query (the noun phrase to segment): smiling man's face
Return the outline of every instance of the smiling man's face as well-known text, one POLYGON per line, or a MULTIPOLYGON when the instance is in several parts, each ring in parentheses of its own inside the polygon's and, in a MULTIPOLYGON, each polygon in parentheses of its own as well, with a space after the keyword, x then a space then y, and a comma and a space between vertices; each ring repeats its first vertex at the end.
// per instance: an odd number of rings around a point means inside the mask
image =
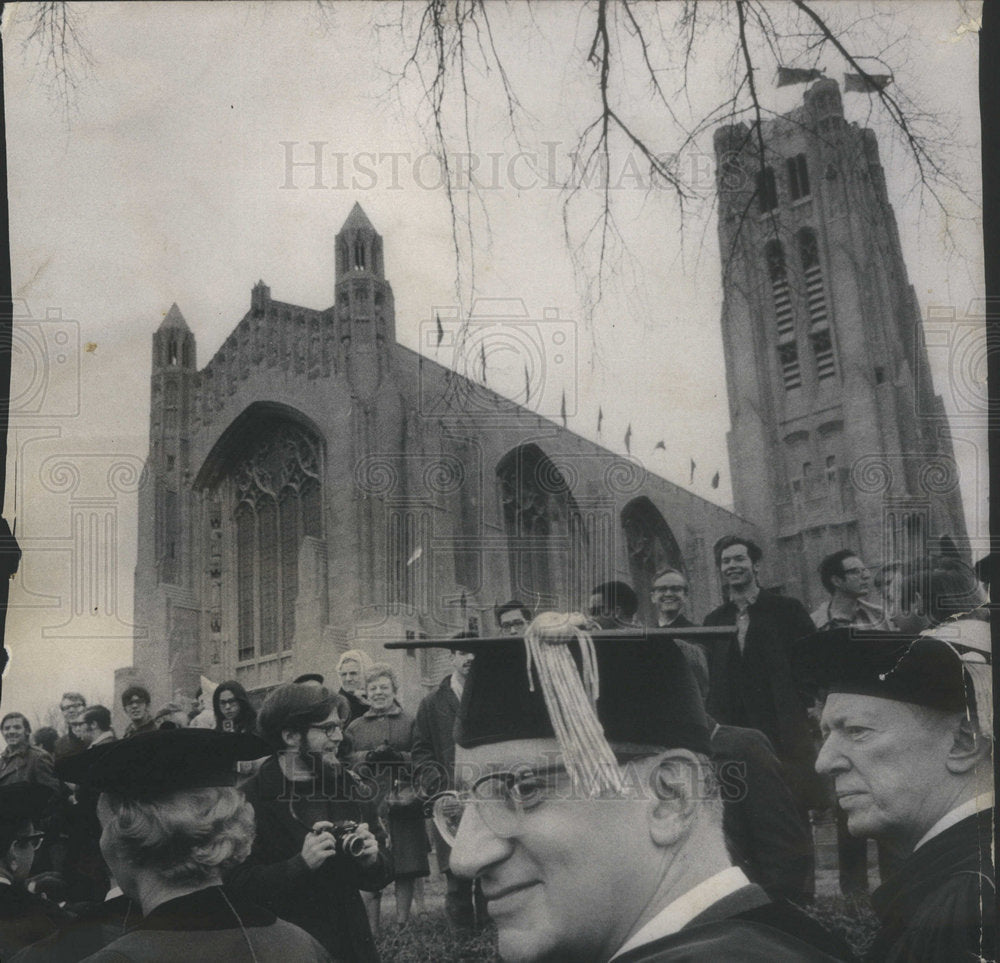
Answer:
MULTIPOLYGON (((650 878, 639 869, 648 866, 651 843, 645 831, 644 800, 548 798, 519 815, 516 833, 511 837, 497 835, 482 819, 474 804, 467 809, 450 856, 451 870, 461 876, 478 878, 498 931, 500 955, 508 963, 529 963, 542 960, 579 961, 609 958, 624 942, 649 897, 650 878)), ((484 773, 508 771, 522 765, 549 766, 560 757, 555 739, 530 739, 457 750, 456 770, 468 785, 484 773)))

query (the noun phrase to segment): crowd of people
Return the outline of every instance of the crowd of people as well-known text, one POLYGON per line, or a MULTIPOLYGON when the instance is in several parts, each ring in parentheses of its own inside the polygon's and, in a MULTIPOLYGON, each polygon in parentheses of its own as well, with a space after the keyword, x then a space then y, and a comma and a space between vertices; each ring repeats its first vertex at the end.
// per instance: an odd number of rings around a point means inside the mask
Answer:
POLYGON ((518 599, 497 607, 494 638, 463 631, 446 639, 400 642, 448 649, 452 669, 416 707, 404 706, 395 670, 359 649, 341 653, 336 690, 312 671, 269 691, 259 706, 235 679, 155 709, 145 687, 131 684, 120 697, 129 724, 118 738, 108 708, 67 691, 59 704, 64 725, 33 730, 25 714, 8 711, 0 726, 0 960, 303 959, 376 963, 382 892, 393 886, 396 924, 406 925, 433 850, 446 882, 445 912, 451 926, 472 932, 493 918, 504 960, 637 963, 646 960, 851 960, 851 949, 806 912, 816 893, 813 819, 830 810, 836 819, 840 887, 847 897, 869 892, 868 838, 877 841, 879 886, 870 896, 881 926, 868 961, 994 959, 996 898, 992 859, 992 683, 988 593, 971 567, 944 555, 872 573, 853 550, 825 557, 817 573, 830 599, 810 614, 798 600, 759 585, 760 547, 733 534, 713 549, 725 602, 694 623, 686 573, 668 566, 654 578, 649 599, 657 625, 641 625, 637 593, 623 581, 598 584, 580 615, 534 612, 518 599))

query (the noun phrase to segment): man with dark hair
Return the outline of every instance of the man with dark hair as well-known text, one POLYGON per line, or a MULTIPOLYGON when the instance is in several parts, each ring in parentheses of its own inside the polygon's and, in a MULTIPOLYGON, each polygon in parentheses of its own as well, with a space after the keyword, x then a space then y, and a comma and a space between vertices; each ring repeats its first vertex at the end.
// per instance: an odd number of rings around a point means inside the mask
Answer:
POLYGON ((258 716, 259 731, 275 752, 242 787, 256 814, 257 833, 249 859, 229 874, 227 882, 238 892, 305 930, 319 941, 334 960, 377 963, 378 957, 359 889, 377 893, 393 878, 385 837, 371 801, 374 790, 339 763, 338 754, 349 709, 345 699, 323 687, 290 683, 276 688, 267 697, 258 716))
MULTIPOLYGON (((709 736, 700 696, 682 655, 671 640, 654 637, 655 629, 592 635, 570 615, 543 613, 530 625, 526 639, 469 640, 476 652, 456 722, 456 772, 460 790, 439 794, 432 808, 436 825, 452 846, 451 867, 459 875, 479 879, 498 933, 500 957, 516 963, 557 960, 578 963, 648 963, 675 960, 813 961, 845 958, 848 949, 790 904, 774 904, 728 857, 722 827, 722 806, 709 759, 709 736)), ((451 640, 417 641, 416 646, 450 646, 451 640)))
POLYGON ((619 581, 603 582, 592 590, 588 606, 588 614, 605 629, 634 627, 636 613, 638 609, 638 599, 632 588, 626 583, 619 581))
MULTIPOLYGON (((460 647, 460 640, 476 637, 475 633, 463 632, 453 637, 458 645, 450 650, 452 669, 436 689, 424 697, 416 715, 412 753, 415 781, 423 797, 430 798, 442 791, 454 788, 454 766, 455 754, 454 727, 465 685, 475 654, 460 647)), ((445 910, 450 924, 462 928, 473 928, 476 924, 476 909, 481 914, 480 924, 485 923, 485 904, 481 905, 481 894, 477 887, 475 893, 472 881, 455 876, 449 866, 450 848, 439 832, 435 830, 435 846, 439 868, 446 878, 445 910)))
POLYGON ((57 741, 53 755, 56 761, 74 753, 82 751, 87 747, 85 742, 74 732, 73 724, 80 720, 87 705, 85 697, 81 693, 72 691, 63 693, 60 703, 60 710, 62 714, 66 732, 57 741))
POLYGON ((851 626, 886 630, 890 628, 882 609, 867 600, 873 584, 869 569, 853 550, 843 549, 826 556, 820 563, 818 573, 825 589, 831 598, 812 613, 811 617, 817 629, 851 626))
POLYGON ((112 727, 111 714, 107 707, 100 705, 95 705, 88 708, 83 715, 83 721, 85 725, 85 737, 88 743, 88 748, 106 743, 115 741, 116 737, 112 727))
POLYGON ((0 786, 8 786, 22 782, 39 784, 61 795, 62 785, 54 773, 52 757, 43 750, 31 745, 30 741, 31 727, 27 717, 18 712, 9 712, 0 721, 0 731, 6 743, 6 748, 0 756, 0 786))
POLYGON ((815 750, 807 711, 812 699, 802 690, 793 672, 792 658, 801 641, 815 632, 812 620, 800 601, 760 588, 757 569, 764 553, 752 540, 734 534, 717 540, 713 550, 728 601, 705 616, 705 626, 736 625, 736 636, 708 645, 710 685, 707 710, 719 723, 761 730, 769 739, 784 766, 786 778, 803 819, 808 820, 808 809, 826 806, 823 784, 814 770, 815 750))
POLYGON ((142 732, 154 731, 157 727, 150 710, 151 697, 147 689, 140 685, 132 685, 124 690, 121 699, 122 705, 130 722, 123 735, 124 740, 130 738, 142 732))
POLYGON ((501 635, 522 635, 525 629, 532 618, 532 611, 521 602, 516 600, 511 600, 495 607, 495 617, 501 635))
POLYGON ((898 869, 872 894, 872 905, 883 926, 867 958, 873 961, 937 963, 997 959, 996 894, 992 850, 993 806, 993 732, 990 637, 982 636, 978 646, 926 635, 859 632, 848 628, 818 633, 799 654, 801 674, 828 693, 822 713, 823 744, 815 766, 831 778, 852 835, 879 839, 908 854, 898 869))

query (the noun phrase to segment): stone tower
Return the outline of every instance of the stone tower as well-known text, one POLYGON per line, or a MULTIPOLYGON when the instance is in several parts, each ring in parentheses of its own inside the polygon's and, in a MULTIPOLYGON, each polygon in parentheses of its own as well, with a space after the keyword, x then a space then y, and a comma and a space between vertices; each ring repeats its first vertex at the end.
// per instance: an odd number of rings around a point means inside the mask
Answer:
POLYGON ((197 620, 191 595, 193 568, 191 533, 194 497, 191 491, 191 438, 195 423, 198 380, 195 338, 176 304, 171 306, 152 339, 151 395, 149 452, 139 498, 139 548, 135 584, 135 623, 147 631, 134 665, 142 670, 142 679, 156 679, 160 683, 152 693, 155 706, 167 701, 177 687, 193 690, 197 685, 198 641, 197 620))
POLYGON ((356 397, 369 397, 382 382, 387 372, 390 354, 388 347, 395 343, 394 303, 391 287, 385 279, 382 237, 376 231, 359 204, 355 203, 336 239, 335 278, 335 299, 336 325, 340 362, 346 372, 352 394, 356 397))
POLYGON ((722 325, 732 430, 727 438, 737 512, 773 534, 774 572, 786 590, 812 604, 820 600, 816 568, 824 554, 843 547, 855 549, 871 565, 924 552, 929 537, 948 535, 962 546, 966 529, 943 402, 933 391, 917 300, 907 274, 874 133, 846 120, 837 82, 823 78, 806 91, 803 106, 763 125, 764 159, 760 158, 756 130, 743 124, 721 128, 715 135, 724 295, 722 325))

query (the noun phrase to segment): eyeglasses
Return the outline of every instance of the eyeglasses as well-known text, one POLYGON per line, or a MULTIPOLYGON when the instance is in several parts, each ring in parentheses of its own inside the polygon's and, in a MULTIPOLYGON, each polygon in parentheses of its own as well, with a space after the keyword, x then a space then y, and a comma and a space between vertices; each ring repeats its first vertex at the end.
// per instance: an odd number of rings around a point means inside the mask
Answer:
POLYGON ((566 778, 566 770, 562 765, 534 768, 526 766, 513 771, 496 772, 482 777, 476 781, 468 792, 448 791, 437 794, 430 802, 431 814, 437 829, 448 844, 454 846, 462 819, 468 807, 475 804, 478 813, 490 830, 499 837, 508 838, 516 835, 523 815, 534 810, 553 794, 558 785, 560 775, 566 778))
POLYGON ((60 710, 63 712, 79 709, 85 708, 85 704, 81 703, 74 703, 60 706, 60 710))
POLYGON ((44 840, 45 833, 40 832, 19 836, 14 839, 14 843, 23 847, 30 846, 33 850, 38 850, 44 840))
POLYGON ((328 723, 312 725, 308 728, 322 732, 328 738, 334 738, 338 733, 342 735, 342 725, 338 722, 332 722, 328 723))
POLYGON ((500 627, 501 631, 518 631, 524 628, 527 623, 522 617, 510 620, 501 622, 500 627))

